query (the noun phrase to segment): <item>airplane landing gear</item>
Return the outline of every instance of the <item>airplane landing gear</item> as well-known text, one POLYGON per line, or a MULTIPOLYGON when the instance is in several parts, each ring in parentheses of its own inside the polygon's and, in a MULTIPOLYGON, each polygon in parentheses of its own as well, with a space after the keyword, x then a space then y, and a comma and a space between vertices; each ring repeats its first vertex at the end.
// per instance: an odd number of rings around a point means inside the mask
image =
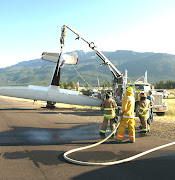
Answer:
POLYGON ((56 102, 47 101, 47 103, 46 108, 49 109, 55 109, 55 106, 56 102))

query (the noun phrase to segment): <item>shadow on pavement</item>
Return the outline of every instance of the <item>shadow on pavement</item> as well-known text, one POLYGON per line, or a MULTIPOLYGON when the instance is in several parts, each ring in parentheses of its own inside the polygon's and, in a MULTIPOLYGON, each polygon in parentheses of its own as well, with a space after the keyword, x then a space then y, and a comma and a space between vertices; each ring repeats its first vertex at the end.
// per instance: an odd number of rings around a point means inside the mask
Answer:
POLYGON ((66 111, 63 111, 63 109, 60 109, 60 111, 53 110, 53 111, 50 110, 46 112, 46 111, 43 112, 41 111, 37 113, 44 114, 61 114, 59 113, 66 115, 68 114, 69 115, 85 116, 103 116, 103 112, 99 110, 79 110, 69 109, 71 110, 66 109, 66 111))
POLYGON ((35 111, 33 112, 29 112, 31 113, 48 114, 63 114, 68 115, 66 114, 70 115, 85 116, 103 116, 103 112, 99 110, 83 109, 67 108, 56 108, 52 110, 48 109, 44 109, 44 110, 41 108, 37 109, 39 108, 3 108, 5 109, 0 109, 0 111, 17 111, 16 113, 23 111, 35 111))
POLYGON ((35 108, 6 108, 4 109, 0 109, 0 111, 29 111, 32 110, 30 111, 34 110, 38 110, 35 108))
POLYGON ((35 150, 31 151, 23 151, 11 152, 7 152, 1 155, 3 158, 12 160, 15 159, 23 159, 27 158, 34 162, 34 163, 38 168, 40 163, 44 165, 56 165, 61 164, 66 162, 63 157, 63 152, 59 151, 47 150, 35 150))
POLYGON ((101 179, 105 179, 112 180, 116 179, 125 180, 127 179, 132 180, 153 180, 157 179, 161 180, 168 179, 174 179, 174 173, 175 155, 171 155, 169 156, 165 156, 147 159, 142 160, 138 160, 125 163, 116 165, 103 167, 99 169, 88 172, 72 178, 74 180, 78 180, 101 179))

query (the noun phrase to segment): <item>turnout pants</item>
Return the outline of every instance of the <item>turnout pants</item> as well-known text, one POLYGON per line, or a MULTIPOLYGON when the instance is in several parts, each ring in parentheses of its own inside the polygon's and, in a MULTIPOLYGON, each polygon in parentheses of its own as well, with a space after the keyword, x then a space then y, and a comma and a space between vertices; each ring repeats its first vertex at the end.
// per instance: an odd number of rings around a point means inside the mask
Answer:
POLYGON ((127 118, 123 117, 120 123, 117 134, 117 139, 119 140, 123 140, 125 131, 126 125, 128 125, 128 129, 129 139, 132 141, 136 140, 135 139, 135 127, 134 129, 135 123, 135 118, 127 118))
POLYGON ((109 119, 105 117, 104 118, 101 130, 100 132, 105 133, 107 128, 108 122, 109 120, 110 122, 110 128, 112 132, 115 128, 115 124, 112 119, 109 119))
POLYGON ((140 122, 142 126, 142 131, 148 132, 146 131, 150 130, 150 126, 147 122, 148 118, 146 117, 144 117, 140 116, 140 122))

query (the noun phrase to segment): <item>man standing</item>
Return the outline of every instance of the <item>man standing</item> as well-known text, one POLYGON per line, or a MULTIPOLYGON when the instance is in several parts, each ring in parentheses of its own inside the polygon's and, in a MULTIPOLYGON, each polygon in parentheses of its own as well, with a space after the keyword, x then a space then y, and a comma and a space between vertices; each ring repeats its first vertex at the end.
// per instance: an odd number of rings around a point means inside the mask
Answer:
POLYGON ((153 122, 153 108, 155 100, 154 95, 153 97, 152 92, 153 91, 149 90, 149 95, 147 96, 147 100, 148 98, 151 102, 151 105, 149 115, 149 119, 150 117, 151 122, 153 122))
POLYGON ((110 119, 110 127, 112 132, 115 128, 115 124, 113 120, 116 115, 115 111, 117 107, 116 103, 112 98, 112 94, 113 93, 109 92, 107 93, 106 94, 106 98, 103 102, 102 104, 102 108, 104 111, 104 118, 101 130, 100 129, 99 135, 102 135, 100 136, 105 137, 106 130, 107 128, 108 122, 110 119))
POLYGON ((118 129, 117 136, 117 142, 121 142, 122 141, 124 137, 124 133, 125 131, 126 125, 128 125, 128 129, 129 137, 130 142, 134 143, 135 141, 135 127, 134 129, 135 121, 134 109, 135 107, 135 100, 133 96, 132 97, 133 92, 133 88, 132 87, 128 87, 126 91, 126 96, 123 100, 122 103, 122 107, 120 111, 120 114, 123 116, 118 129))

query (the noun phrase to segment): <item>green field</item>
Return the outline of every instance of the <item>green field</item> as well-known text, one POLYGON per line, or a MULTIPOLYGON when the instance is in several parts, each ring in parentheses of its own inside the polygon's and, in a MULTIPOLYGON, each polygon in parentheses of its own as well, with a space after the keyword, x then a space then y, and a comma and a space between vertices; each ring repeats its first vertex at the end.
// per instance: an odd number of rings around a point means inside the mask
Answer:
POLYGON ((154 117, 155 121, 157 121, 169 123, 174 123, 175 121, 175 89, 170 89, 172 90, 168 90, 166 91, 170 92, 170 98, 166 98, 165 97, 164 102, 165 100, 168 106, 168 110, 165 114, 165 116, 161 116, 161 117, 156 115, 156 113, 154 117))
POLYGON ((175 89, 171 89, 173 90, 168 90, 170 93, 170 98, 165 98, 164 100, 167 102, 168 106, 168 111, 166 113, 167 116, 174 116, 175 118, 175 89))

